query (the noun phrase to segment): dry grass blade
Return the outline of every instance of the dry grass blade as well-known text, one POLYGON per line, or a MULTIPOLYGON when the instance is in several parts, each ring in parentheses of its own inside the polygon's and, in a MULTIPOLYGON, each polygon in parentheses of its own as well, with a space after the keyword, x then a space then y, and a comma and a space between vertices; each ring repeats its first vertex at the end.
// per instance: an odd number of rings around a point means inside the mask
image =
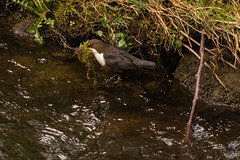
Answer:
MULTIPOLYGON (((192 48, 185 44, 182 45, 189 50, 191 52, 199 59, 200 59, 200 55, 199 57, 198 53, 195 52, 192 48)), ((224 88, 226 90, 228 90, 217 74, 214 72, 213 73, 214 75, 218 81, 224 88)), ((212 71, 214 70, 205 62, 204 61, 204 65, 209 69, 212 71)))
MULTIPOLYGON (((122 33, 126 34, 125 40, 128 41, 132 48, 143 44, 155 46, 158 45, 163 47, 167 50, 177 50, 181 54, 181 48, 185 42, 190 48, 195 44, 200 45, 197 40, 202 32, 206 35, 207 39, 213 43, 218 52, 212 52, 209 48, 205 48, 206 52, 206 55, 217 57, 225 63, 235 69, 239 67, 240 61, 239 55, 240 49, 239 45, 240 41, 240 15, 239 11, 240 1, 235 0, 231 0, 221 3, 217 1, 205 1, 201 0, 197 1, 187 0, 173 0, 165 1, 153 0, 141 1, 133 0, 129 1, 125 0, 83 1, 70 0, 69 2, 59 1, 60 5, 58 12, 55 15, 58 22, 56 26, 70 34, 78 32, 78 36, 86 32, 90 32, 98 34, 99 29, 102 32, 101 37, 104 41, 108 41, 113 44, 117 44, 119 39, 114 35, 117 33, 122 33), (224 59, 220 48, 225 48, 231 51, 234 61, 229 61, 224 59), (69 22, 66 23, 67 20, 71 21, 76 19, 80 20, 73 26, 69 26, 69 22), (74 8, 74 10, 68 10, 65 8, 74 8), (103 24, 101 20, 106 20, 103 24), (128 19, 122 17, 130 17, 128 19)), ((217 61, 209 63, 212 67, 216 67, 213 71, 217 69, 217 61)))

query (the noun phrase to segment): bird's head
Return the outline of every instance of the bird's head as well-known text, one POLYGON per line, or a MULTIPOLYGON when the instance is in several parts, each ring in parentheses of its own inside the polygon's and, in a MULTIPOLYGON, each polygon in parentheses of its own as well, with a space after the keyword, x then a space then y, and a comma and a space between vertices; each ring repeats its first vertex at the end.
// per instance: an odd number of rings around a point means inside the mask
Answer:
POLYGON ((94 49, 99 53, 103 53, 105 50, 105 49, 109 47, 107 44, 102 41, 98 39, 92 39, 86 42, 81 45, 80 46, 78 50, 80 53, 88 51, 86 52, 89 52, 89 48, 91 51, 94 49))
POLYGON ((90 48, 90 49, 94 49, 98 51, 100 53, 104 53, 104 52, 109 46, 105 43, 102 41, 98 39, 93 39, 89 40, 88 44, 90 48))
POLYGON ((83 58, 83 62, 88 57, 90 56, 91 57, 90 53, 94 53, 93 54, 99 63, 103 66, 105 66, 106 63, 105 62, 103 55, 106 50, 109 46, 107 44, 100 40, 96 39, 92 39, 88 41, 81 45, 80 46, 77 50, 78 51, 77 54, 80 55, 78 56, 83 58))

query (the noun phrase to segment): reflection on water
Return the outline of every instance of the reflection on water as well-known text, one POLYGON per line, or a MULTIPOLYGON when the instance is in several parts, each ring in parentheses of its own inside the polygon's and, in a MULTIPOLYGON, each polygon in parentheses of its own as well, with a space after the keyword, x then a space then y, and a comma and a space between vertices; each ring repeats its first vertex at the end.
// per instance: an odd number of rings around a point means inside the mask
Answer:
POLYGON ((240 125, 239 110, 235 109, 220 108, 203 104, 199 104, 190 144, 186 144, 182 141, 185 131, 185 127, 188 117, 189 108, 191 104, 191 96, 174 81, 170 83, 161 73, 150 73, 138 74, 123 81, 121 85, 106 87, 100 83, 104 80, 99 79, 99 84, 95 86, 86 79, 86 69, 77 62, 65 62, 51 56, 51 52, 60 51, 52 41, 40 46, 28 40, 23 40, 11 34, 4 23, 0 23, 0 31, 5 30, 0 35, 0 159, 46 159, 53 160, 58 159, 62 160, 71 159, 139 159, 240 159, 240 125))

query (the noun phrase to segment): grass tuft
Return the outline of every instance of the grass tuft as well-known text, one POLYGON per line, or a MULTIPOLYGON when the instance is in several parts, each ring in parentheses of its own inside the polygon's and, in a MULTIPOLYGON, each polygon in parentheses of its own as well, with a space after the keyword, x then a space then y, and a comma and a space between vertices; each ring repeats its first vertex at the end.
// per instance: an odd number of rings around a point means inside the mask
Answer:
MULTIPOLYGON (((206 49, 208 55, 222 61, 235 69, 239 66, 240 62, 239 54, 240 50, 239 44, 240 42, 240 2, 237 0, 184 0, 125 0, 78 0, 58 1, 50 0, 51 5, 44 5, 50 3, 46 0, 37 1, 35 0, 27 0, 23 2, 19 0, 12 1, 19 4, 40 16, 40 22, 47 22, 48 18, 55 23, 50 27, 54 28, 55 32, 68 38, 87 37, 94 34, 105 41, 121 48, 129 50, 140 45, 144 45, 148 47, 153 47, 163 48, 168 51, 171 50, 177 51, 182 55, 182 47, 188 48, 192 48, 193 44, 199 45, 198 40, 202 32, 206 35, 209 41, 213 42, 214 46, 206 49), (232 55, 232 59, 224 59, 222 53, 223 48, 229 50, 232 55), (45 18, 41 18, 43 14, 45 18), (214 49, 217 51, 210 50, 214 49)), ((210 62, 213 71, 216 66, 216 62, 212 61, 210 62)), ((38 34, 38 25, 34 30, 38 34)), ((36 37, 41 37, 37 34, 36 37)), ((62 37, 61 39, 66 39, 62 37)))

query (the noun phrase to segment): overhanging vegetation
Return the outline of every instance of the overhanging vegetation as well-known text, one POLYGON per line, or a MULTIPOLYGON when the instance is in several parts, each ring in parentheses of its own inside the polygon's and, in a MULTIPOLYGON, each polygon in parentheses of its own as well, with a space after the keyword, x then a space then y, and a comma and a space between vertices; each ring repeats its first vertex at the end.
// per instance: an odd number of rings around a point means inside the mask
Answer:
MULTIPOLYGON (((124 49, 128 49, 136 47, 140 45, 146 45, 150 47, 160 46, 166 50, 177 50, 182 55, 182 47, 187 48, 198 57, 200 56, 191 49, 193 44, 199 45, 197 40, 201 33, 204 33, 207 37, 214 45, 214 47, 207 49, 209 56, 222 61, 227 64, 236 69, 240 61, 239 57, 240 19, 240 5, 239 1, 233 0, 221 1, 223 0, 212 0, 208 1, 202 0, 144 0, 140 1, 132 0, 103 0, 105 1, 95 0, 88 1, 82 0, 68 0, 64 1, 46 0, 30 0, 26 1, 16 0, 11 1, 17 3, 27 10, 36 14, 40 18, 36 20, 35 27, 31 32, 36 32, 36 39, 41 39, 38 28, 44 24, 50 26, 61 38, 64 42, 65 38, 87 37, 94 34, 102 39, 119 47, 124 49), (227 49, 231 52, 232 58, 226 60, 221 53, 222 48, 227 49)), ((213 71, 216 66, 216 63, 211 58, 208 64, 213 71)))

